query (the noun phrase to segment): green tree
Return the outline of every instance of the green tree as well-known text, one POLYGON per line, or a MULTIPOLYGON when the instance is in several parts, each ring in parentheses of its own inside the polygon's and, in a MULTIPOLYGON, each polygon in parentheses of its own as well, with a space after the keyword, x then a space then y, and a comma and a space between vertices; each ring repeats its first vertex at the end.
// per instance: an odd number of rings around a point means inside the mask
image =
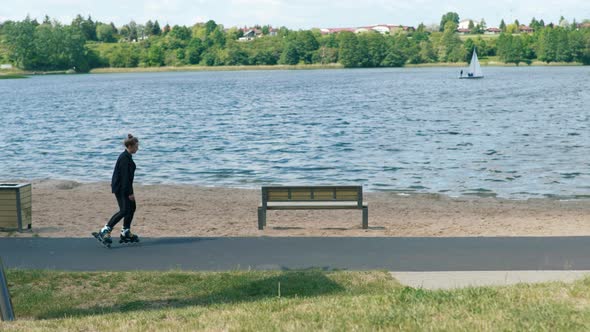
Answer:
POLYGON ((215 46, 219 48, 223 48, 225 44, 226 40, 226 38, 224 30, 222 26, 221 25, 217 25, 214 29, 207 37, 204 42, 210 47, 215 46))
POLYGON ((201 23, 197 23, 191 28, 193 38, 197 38, 201 40, 201 41, 205 41, 208 35, 205 26, 205 24, 201 23))
POLYGON ((125 40, 130 40, 130 30, 128 25, 124 25, 119 29, 119 33, 121 37, 125 40))
POLYGON ((304 30, 294 34, 294 44, 298 51, 300 59, 307 64, 311 64, 312 62, 313 53, 319 48, 319 44, 316 38, 312 32, 308 30, 304 30))
POLYGON ((159 36, 161 33, 161 29, 159 24, 157 20, 156 20, 153 25, 151 32, 151 35, 154 35, 159 36))
POLYGON ((459 37, 455 32, 457 27, 454 22, 448 21, 445 26, 445 28, 440 40, 438 47, 438 57, 441 61, 450 62, 458 62, 464 60, 464 51, 461 45, 462 43, 459 37))
POLYGON ((97 25, 96 32, 97 40, 103 42, 115 42, 116 40, 114 36, 115 32, 110 24, 106 24, 100 23, 97 25))
POLYGON ((475 25, 473 21, 474 20, 469 20, 468 27, 468 31, 469 29, 470 33, 474 34, 475 32, 475 25))
POLYGON ((282 54, 281 55, 279 63, 289 65, 295 65, 299 63, 300 54, 295 42, 291 41, 286 43, 282 54))
POLYGON ((213 32, 217 27, 217 25, 215 21, 214 20, 210 20, 206 22, 204 28, 205 26, 205 32, 206 36, 207 36, 213 32))
POLYGON ((486 21, 482 18, 480 21, 479 25, 480 31, 479 29, 478 33, 483 34, 486 29, 487 29, 487 25, 486 21))
POLYGON ((154 25, 152 21, 150 20, 149 20, 145 23, 144 27, 145 29, 145 33, 148 37, 149 36, 153 35, 153 27, 154 25))
POLYGON ((542 28, 539 21, 538 21, 534 16, 529 24, 529 28, 530 27, 534 30, 532 31, 537 31, 542 28))
POLYGON ((188 28, 184 26, 174 25, 171 30, 167 36, 169 38, 175 38, 179 40, 186 41, 190 40, 191 38, 191 30, 188 28))
POLYGON ((224 60, 224 65, 249 65, 249 56, 247 52, 242 48, 240 43, 236 42, 227 43, 226 52, 226 57, 224 60))
POLYGON ((192 38, 188 44, 186 48, 186 58, 190 64, 198 64, 201 60, 201 55, 205 48, 202 41, 198 38, 192 38))
POLYGON ((333 47, 321 46, 318 50, 314 52, 312 59, 313 63, 328 64, 333 63, 337 63, 338 61, 338 49, 333 47))
POLYGON ((85 47, 86 40, 83 31, 76 26, 64 26, 57 22, 50 24, 42 24, 36 27, 33 37, 34 56, 32 60, 30 69, 41 70, 62 70, 73 69, 78 72, 87 72, 89 69, 89 53, 85 47))
POLYGON ((537 37, 536 51, 539 59, 540 60, 548 63, 556 61, 557 58, 556 51, 557 38, 555 34, 553 29, 549 28, 545 28, 540 31, 537 37))
POLYGON ((445 27, 448 22, 452 22, 456 25, 460 24, 459 23, 459 16, 457 13, 453 12, 448 12, 442 16, 441 21, 439 27, 439 31, 442 32, 445 30, 445 27))
POLYGON ((132 20, 128 25, 129 29, 129 37, 130 41, 137 41, 139 36, 136 22, 132 20))
POLYGON ((118 44, 111 54, 108 55, 109 63, 110 67, 124 67, 128 68, 137 67, 140 59, 139 50, 136 45, 124 43, 125 44, 118 44))
POLYGON ((358 67, 360 63, 360 59, 359 55, 357 51, 358 43, 357 37, 353 32, 345 31, 338 34, 339 51, 338 49, 339 58, 338 61, 345 67, 349 68, 352 67, 358 67))
POLYGON ((502 32, 506 32, 506 25, 503 19, 502 19, 500 23, 499 28, 501 31, 502 32))
POLYGON ((420 23, 417 28, 416 31, 416 32, 421 33, 425 33, 426 31, 426 25, 425 27, 424 23, 420 23))
POLYGON ((567 28, 560 28, 562 27, 553 30, 557 32, 557 48, 556 52, 557 57, 557 61, 562 62, 571 62, 573 59, 573 55, 572 51, 573 51, 572 45, 570 45, 570 34, 567 28))
POLYGON ((152 66, 160 66, 164 65, 165 54, 161 46, 155 43, 149 47, 147 61, 147 65, 152 66))
POLYGON ((570 30, 559 27, 552 28, 548 27, 541 30, 537 37, 536 50, 539 60, 549 63, 552 62, 572 62, 576 56, 576 53, 580 52, 583 44, 575 36, 572 44, 570 46, 570 30))
POLYGON ((42 70, 62 69, 64 60, 59 58, 60 54, 58 52, 59 49, 63 48, 63 39, 61 39, 61 31, 57 30, 62 28, 56 23, 55 28, 52 23, 43 23, 35 28, 34 34, 32 38, 34 42, 33 46, 35 55, 31 60, 31 69, 42 70))
POLYGON ((161 35, 166 35, 170 32, 171 28, 169 24, 166 24, 162 30, 161 33, 161 35))
POLYGON ((372 59, 370 59, 368 51, 369 46, 368 45, 368 40, 366 37, 367 33, 357 34, 357 43, 356 54, 358 61, 358 67, 369 67, 373 66, 372 59))
POLYGON ((395 43, 392 43, 389 48, 385 57, 382 62, 382 66, 387 67, 403 67, 407 61, 407 57, 401 48, 396 47, 395 43))
POLYGON ((585 46, 585 41, 583 32, 578 30, 570 30, 569 35, 569 44, 571 51, 572 61, 582 62, 583 54, 585 46))
POLYGON ((381 63, 382 66, 387 67, 403 67, 408 60, 408 51, 410 44, 406 36, 399 34, 390 39, 390 43, 385 57, 381 63))
POLYGON ((515 24, 508 24, 510 25, 506 26, 505 32, 509 34, 514 34, 519 33, 519 27, 515 24))
POLYGON ((433 47, 433 43, 429 40, 424 40, 419 42, 419 53, 420 63, 430 63, 438 61, 437 53, 433 47))
POLYGON ((226 40, 237 40, 241 37, 243 37, 243 32, 242 30, 235 27, 231 27, 226 33, 226 40))
POLYGON ((513 63, 518 66, 520 62, 524 62, 530 64, 534 55, 531 51, 530 46, 531 41, 529 36, 522 36, 502 33, 499 37, 497 43, 498 54, 501 60, 502 60, 506 63, 513 63))
POLYGON ((34 40, 35 26, 28 15, 22 22, 8 22, 4 24, 3 31, 6 43, 9 53, 9 57, 17 67, 24 69, 32 69, 32 65, 36 60, 36 54, 34 40))
POLYGON ((585 65, 590 65, 590 29, 585 29, 585 30, 581 35, 581 47, 579 56, 577 60, 581 62, 585 65))
POLYGON ((470 38, 469 38, 467 39, 466 39, 463 45, 465 56, 463 60, 467 62, 471 59, 475 46, 475 45, 474 41, 470 38))

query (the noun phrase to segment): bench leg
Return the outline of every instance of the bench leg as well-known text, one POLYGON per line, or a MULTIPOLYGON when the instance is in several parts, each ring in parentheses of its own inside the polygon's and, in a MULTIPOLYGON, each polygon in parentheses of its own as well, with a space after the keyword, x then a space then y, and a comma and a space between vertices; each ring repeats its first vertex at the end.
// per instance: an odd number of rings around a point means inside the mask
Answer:
POLYGON ((265 225, 266 225, 266 212, 262 207, 258 207, 258 228, 259 230, 263 230, 265 225))
POLYGON ((368 229, 368 207, 363 207, 362 212, 362 228, 364 229, 368 229))

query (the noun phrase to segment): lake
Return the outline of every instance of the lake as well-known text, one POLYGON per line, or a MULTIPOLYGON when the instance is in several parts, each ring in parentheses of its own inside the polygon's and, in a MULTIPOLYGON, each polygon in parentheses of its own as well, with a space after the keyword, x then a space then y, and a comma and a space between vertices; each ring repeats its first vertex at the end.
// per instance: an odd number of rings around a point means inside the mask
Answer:
POLYGON ((137 164, 136 183, 194 184, 208 186, 258 188, 262 185, 309 184, 362 184, 367 191, 393 191, 405 193, 438 193, 453 196, 476 195, 523 199, 539 197, 570 199, 590 197, 590 67, 483 67, 485 78, 480 80, 458 80, 459 68, 422 68, 142 73, 40 76, 19 80, 0 80, 0 179, 66 179, 84 182, 109 181, 116 157, 123 150, 122 141, 130 131, 140 139, 140 150, 134 157, 137 164))

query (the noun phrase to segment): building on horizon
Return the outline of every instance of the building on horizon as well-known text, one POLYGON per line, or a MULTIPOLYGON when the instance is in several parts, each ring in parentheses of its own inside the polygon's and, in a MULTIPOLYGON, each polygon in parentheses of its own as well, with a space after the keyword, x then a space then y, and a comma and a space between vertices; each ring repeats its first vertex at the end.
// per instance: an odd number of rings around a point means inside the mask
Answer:
POLYGON ((332 34, 347 31, 355 33, 361 33, 373 31, 383 34, 388 34, 392 35, 401 32, 406 32, 415 31, 415 27, 408 26, 388 24, 379 24, 377 25, 365 26, 361 27, 351 28, 320 28, 320 32, 323 34, 332 34))

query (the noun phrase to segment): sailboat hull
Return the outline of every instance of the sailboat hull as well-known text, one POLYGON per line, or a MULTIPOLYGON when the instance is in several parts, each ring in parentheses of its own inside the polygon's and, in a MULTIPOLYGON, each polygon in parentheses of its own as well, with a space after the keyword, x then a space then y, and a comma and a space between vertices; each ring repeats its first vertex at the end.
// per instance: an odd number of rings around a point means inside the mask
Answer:
POLYGON ((464 76, 462 77, 458 77, 461 79, 481 79, 485 76, 481 76, 473 77, 464 76))

